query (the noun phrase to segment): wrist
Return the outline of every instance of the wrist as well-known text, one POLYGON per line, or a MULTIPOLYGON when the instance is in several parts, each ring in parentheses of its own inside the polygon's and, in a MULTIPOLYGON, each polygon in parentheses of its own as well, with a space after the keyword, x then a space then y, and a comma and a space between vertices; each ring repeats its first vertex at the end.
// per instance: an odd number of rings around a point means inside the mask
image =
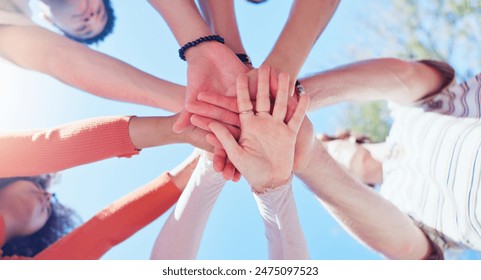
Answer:
MULTIPOLYGON (((165 136, 169 139, 169 143, 173 144, 184 143, 192 144, 191 138, 189 137, 188 133, 185 132, 189 130, 185 130, 179 133, 173 131, 172 126, 176 123, 179 118, 181 113, 176 113, 176 114, 166 117, 165 118, 168 123, 167 136, 165 136)), ((161 129, 161 127, 158 128, 161 129)))
POLYGON ((293 59, 287 55, 284 55, 280 53, 272 53, 261 65, 266 65, 271 67, 276 70, 276 74, 283 72, 290 74, 291 84, 294 84, 300 71, 301 66, 303 65, 290 60, 293 59))
POLYGON ((212 48, 215 48, 216 45, 224 45, 224 39, 218 35, 210 35, 208 36, 201 37, 193 41, 189 42, 182 46, 179 50, 179 57, 183 60, 189 62, 192 58, 196 56, 208 54, 212 52, 212 48))
POLYGON ((262 64, 271 67, 276 75, 279 75, 279 73, 285 73, 289 74, 290 79, 289 82, 289 93, 291 94, 294 92, 295 86, 296 81, 300 70, 300 68, 294 67, 290 65, 287 61, 277 61, 277 59, 275 60, 267 60, 262 64))
POLYGON ((322 143, 322 142, 314 137, 312 141, 309 149, 306 154, 308 155, 304 162, 300 164, 298 168, 294 170, 294 174, 299 177, 303 178, 310 175, 308 174, 315 174, 316 171, 319 170, 320 159, 325 158, 330 156, 322 143))
POLYGON ((271 180, 269 182, 263 183, 249 184, 251 188, 251 191, 259 195, 267 192, 274 191, 282 187, 291 183, 293 177, 293 173, 291 173, 287 178, 283 178, 271 180))

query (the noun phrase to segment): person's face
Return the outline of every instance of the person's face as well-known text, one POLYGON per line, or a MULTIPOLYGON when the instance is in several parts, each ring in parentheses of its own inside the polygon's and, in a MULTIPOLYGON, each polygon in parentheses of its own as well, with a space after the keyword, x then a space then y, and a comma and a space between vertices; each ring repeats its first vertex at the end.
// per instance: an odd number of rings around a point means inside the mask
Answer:
POLYGON ((324 142, 329 154, 339 163, 354 175, 359 178, 363 178, 365 167, 369 160, 373 160, 370 152, 361 145, 349 140, 334 140, 330 141, 324 142))
POLYGON ((14 182, 0 190, 0 208, 3 209, 9 208, 8 211, 17 225, 21 225, 19 232, 16 233, 21 236, 26 236, 34 233, 41 229, 45 225, 51 214, 52 209, 51 200, 51 194, 38 186, 32 182, 24 180, 20 180, 14 182))
POLYGON ((61 1, 54 1, 50 4, 50 8, 52 15, 51 22, 70 35, 77 38, 86 39, 94 37, 102 32, 106 24, 108 15, 106 12, 104 4, 102 0, 65 0, 61 1))

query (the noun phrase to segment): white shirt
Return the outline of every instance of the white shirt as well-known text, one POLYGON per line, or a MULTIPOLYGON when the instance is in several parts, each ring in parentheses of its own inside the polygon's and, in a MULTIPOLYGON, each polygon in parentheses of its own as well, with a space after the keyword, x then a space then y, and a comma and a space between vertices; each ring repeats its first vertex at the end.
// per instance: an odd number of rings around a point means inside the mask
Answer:
POLYGON ((383 162, 383 182, 380 193, 415 220, 433 241, 444 250, 455 248, 468 248, 481 251, 481 195, 480 191, 481 181, 481 119, 479 118, 481 110, 480 101, 481 76, 477 76, 464 83, 453 86, 430 98, 418 107, 410 107, 396 106, 392 108, 393 125, 386 142, 392 145, 394 151, 389 159, 383 162), (431 112, 426 111, 429 103, 434 100, 442 103, 431 103, 431 112))

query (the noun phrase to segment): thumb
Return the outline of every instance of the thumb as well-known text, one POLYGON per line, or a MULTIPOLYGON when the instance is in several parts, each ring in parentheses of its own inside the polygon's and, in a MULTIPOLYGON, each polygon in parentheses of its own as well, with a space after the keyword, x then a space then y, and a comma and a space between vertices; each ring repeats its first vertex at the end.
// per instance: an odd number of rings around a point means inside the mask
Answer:
POLYGON ((184 131, 189 126, 190 122, 190 118, 192 114, 184 110, 179 115, 179 117, 172 127, 173 132, 178 133, 180 133, 184 131))
POLYGON ((242 147, 238 145, 237 141, 235 139, 229 131, 229 130, 219 123, 214 121, 209 124, 209 127, 214 134, 222 145, 233 164, 236 165, 239 161, 243 152, 242 147))

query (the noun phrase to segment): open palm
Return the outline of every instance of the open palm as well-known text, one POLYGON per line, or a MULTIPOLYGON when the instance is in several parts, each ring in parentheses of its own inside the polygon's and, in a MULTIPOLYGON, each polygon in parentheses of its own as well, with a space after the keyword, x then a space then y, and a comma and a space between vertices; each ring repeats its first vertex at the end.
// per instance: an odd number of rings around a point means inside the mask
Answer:
POLYGON ((262 192, 267 188, 279 186, 286 182, 292 174, 294 161, 294 152, 297 135, 309 102, 307 95, 302 96, 294 114, 287 124, 284 121, 287 111, 289 76, 284 73, 279 74, 278 81, 278 89, 273 110, 271 114, 271 104, 269 92, 269 67, 261 67, 259 71, 256 106, 254 110, 249 94, 248 79, 245 74, 238 75, 237 84, 237 96, 238 110, 240 115, 241 133, 238 143, 225 127, 213 121, 209 126, 226 151, 229 158, 234 165, 247 180, 255 191, 262 192))

